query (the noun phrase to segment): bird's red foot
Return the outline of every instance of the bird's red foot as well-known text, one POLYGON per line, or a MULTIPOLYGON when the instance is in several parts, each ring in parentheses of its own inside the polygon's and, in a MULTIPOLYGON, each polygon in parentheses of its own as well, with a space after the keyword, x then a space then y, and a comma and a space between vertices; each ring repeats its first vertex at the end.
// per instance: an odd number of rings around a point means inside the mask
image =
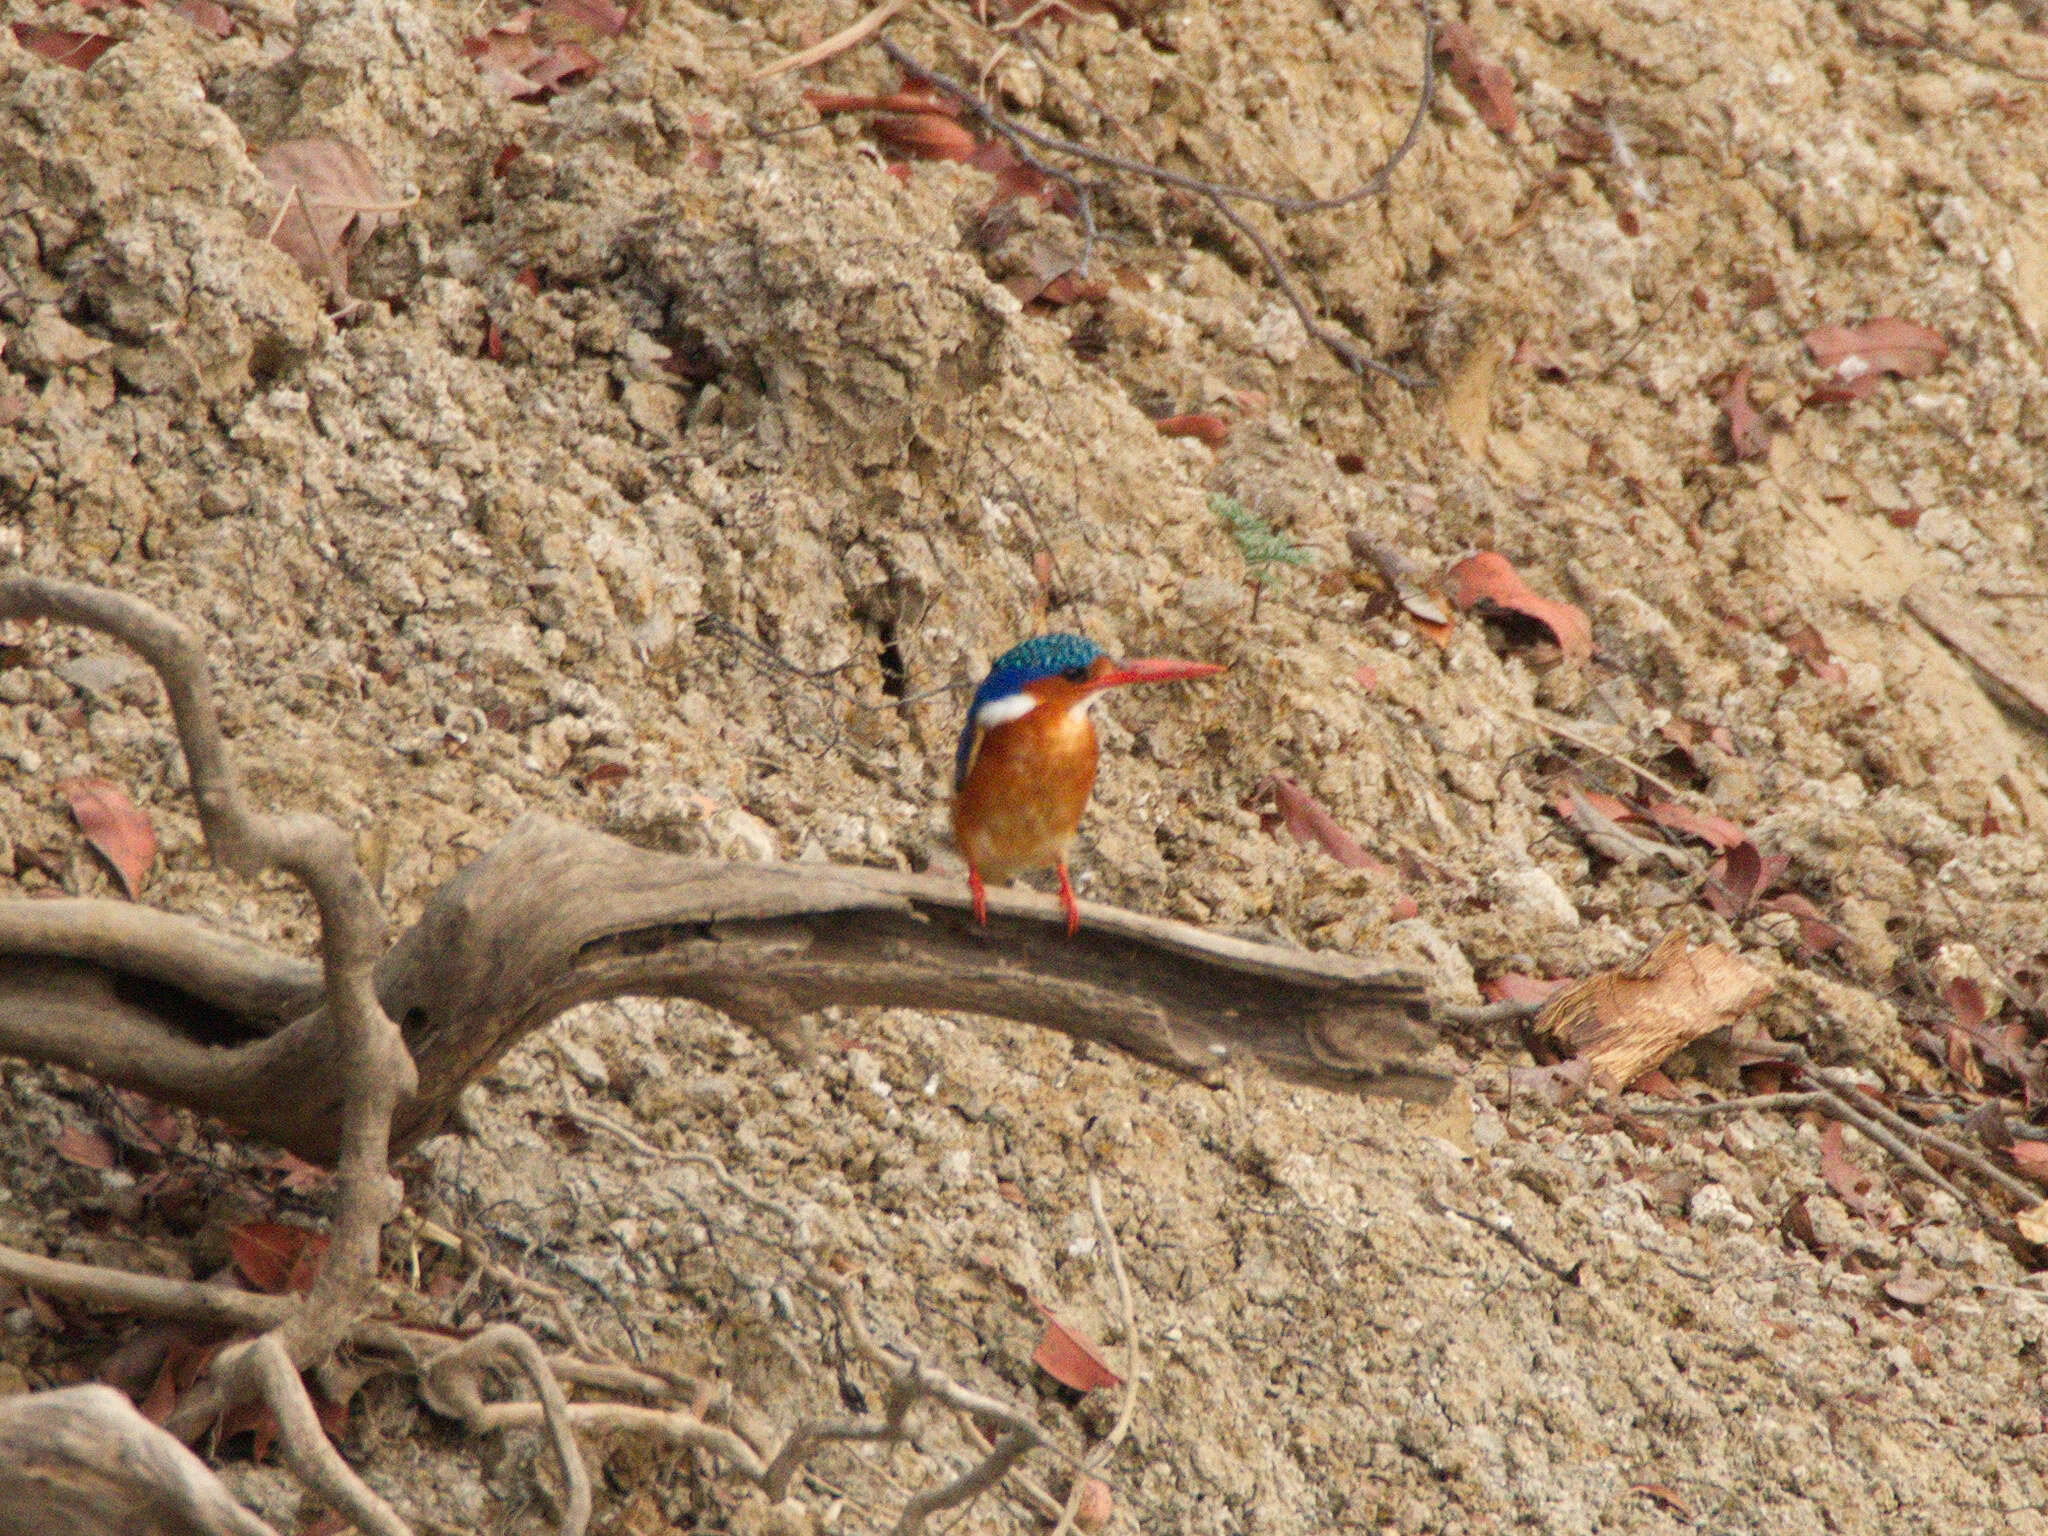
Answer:
POLYGON ((987 923, 986 889, 978 871, 970 865, 968 877, 973 914, 977 923, 985 927, 987 923))
POLYGON ((1062 906, 1066 916, 1067 931, 1070 937, 1077 935, 1081 923, 1077 900, 1071 884, 1066 864, 1062 858, 1057 865, 1062 906))

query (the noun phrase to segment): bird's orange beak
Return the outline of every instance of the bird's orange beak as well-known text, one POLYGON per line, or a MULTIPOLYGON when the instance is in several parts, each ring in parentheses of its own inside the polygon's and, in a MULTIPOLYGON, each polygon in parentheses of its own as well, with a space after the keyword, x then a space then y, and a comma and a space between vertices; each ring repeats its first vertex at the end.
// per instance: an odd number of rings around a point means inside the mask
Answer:
POLYGON ((1123 685, 1197 679, 1218 674, 1227 669, 1221 664, 1183 660, 1174 658, 1137 658, 1124 661, 1111 670, 1091 679, 1087 685, 1090 691, 1123 685))

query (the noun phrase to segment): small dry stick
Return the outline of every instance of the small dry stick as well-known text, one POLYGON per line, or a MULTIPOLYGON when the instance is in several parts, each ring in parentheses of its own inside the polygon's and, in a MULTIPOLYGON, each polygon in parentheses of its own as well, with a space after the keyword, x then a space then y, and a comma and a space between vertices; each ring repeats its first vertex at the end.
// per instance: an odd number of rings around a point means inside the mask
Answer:
POLYGON ((1109 1463, 1128 1430, 1133 1417, 1142 1362, 1131 1288, 1113 1229, 1105 1213, 1099 1179, 1091 1172, 1087 1182, 1090 1207, 1099 1235, 1108 1254, 1118 1293, 1121 1319, 1126 1341, 1124 1391, 1116 1420, 1108 1434, 1090 1454, 1073 1477, 1067 1500, 1051 1536, 1069 1536, 1089 1479, 1109 1463))
POLYGON ((474 1430, 486 1414, 478 1378, 478 1369, 496 1355, 508 1356, 528 1378, 539 1400, 538 1406, 563 1474, 566 1502, 559 1528, 562 1536, 584 1536, 593 1506, 590 1481, 570 1418, 569 1405, 559 1380, 546 1358, 528 1333, 510 1324, 496 1324, 431 1358, 421 1378, 422 1392, 436 1410, 464 1420, 474 1430))
POLYGON ((886 0, 880 5, 837 33, 810 47, 761 68, 748 77, 750 83, 813 67, 856 46, 889 22, 910 4, 912 0, 886 0))

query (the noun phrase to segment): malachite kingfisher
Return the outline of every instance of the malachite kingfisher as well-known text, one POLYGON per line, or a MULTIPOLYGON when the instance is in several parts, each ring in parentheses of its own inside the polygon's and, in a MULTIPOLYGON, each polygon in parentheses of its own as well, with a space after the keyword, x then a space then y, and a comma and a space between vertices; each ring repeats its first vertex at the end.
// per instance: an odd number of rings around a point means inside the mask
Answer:
POLYGON ((1203 678, 1226 670, 1222 665, 1165 658, 1114 661, 1095 643, 1070 633, 1035 636, 999 656, 973 696, 956 754, 952 822, 956 843, 966 860, 975 919, 987 925, 985 878, 1003 884, 1025 870, 1056 867, 1069 935, 1078 932, 1080 917, 1065 858, 1089 799, 1097 771, 1098 743, 1088 712, 1106 690, 1122 685, 1203 678))

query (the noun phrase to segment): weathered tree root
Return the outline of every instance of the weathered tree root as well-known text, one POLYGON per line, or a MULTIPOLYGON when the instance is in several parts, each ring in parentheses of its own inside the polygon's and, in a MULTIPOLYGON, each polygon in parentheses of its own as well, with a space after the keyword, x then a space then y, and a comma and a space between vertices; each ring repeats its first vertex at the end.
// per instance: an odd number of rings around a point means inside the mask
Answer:
MULTIPOLYGON (((338 1168, 330 1245, 307 1296, 273 1297, 59 1261, 0 1247, 0 1277, 58 1296, 257 1335, 223 1349, 166 1421, 170 1444, 195 1439, 239 1403, 259 1397, 272 1409, 292 1469, 365 1532, 404 1536, 406 1522, 341 1459, 319 1425, 301 1375, 345 1343, 398 1356, 418 1374, 427 1403, 481 1430, 538 1422, 549 1433, 564 1477, 563 1536, 582 1536, 592 1503, 576 1428, 637 1428, 710 1451, 778 1499, 822 1444, 899 1440, 914 1405, 929 1398, 998 1431, 985 1456, 955 1481, 913 1495, 898 1530, 974 1498, 1049 1438, 1020 1412, 873 1343, 843 1282, 813 1264, 808 1277, 889 1384, 882 1416, 800 1423, 772 1456, 696 1411, 567 1402, 563 1374, 637 1390, 668 1384, 610 1362, 556 1362, 509 1325, 461 1342, 376 1321, 381 1233, 403 1202, 388 1159, 442 1128, 461 1089, 527 1033, 584 1002, 632 994, 693 998, 723 1009, 800 1055, 793 1019, 829 1004, 900 1005, 996 1014, 1063 1030, 1212 1083, 1239 1057, 1323 1087, 1440 1098, 1450 1079, 1425 1063, 1427 1003, 1418 973, 1247 943, 1096 905, 1079 939, 1066 938, 1056 902, 1030 894, 996 893, 989 928, 976 926, 956 884, 870 869, 714 865, 653 853, 577 828, 532 817, 431 899, 420 921, 387 949, 384 916, 342 830, 321 816, 263 816, 247 806, 219 730, 204 654, 184 628, 146 603, 95 588, 30 577, 0 579, 0 619, 73 622, 123 640, 164 682, 209 852, 244 878, 278 869, 311 894, 322 922, 318 968, 172 915, 105 900, 0 901, 0 1052, 68 1067, 228 1121, 255 1136, 338 1168), (507 1359, 527 1377, 538 1401, 486 1404, 480 1372, 507 1359)), ((35 1486, 70 1514, 36 1531, 249 1533, 266 1530, 161 1446, 163 1432, 126 1423, 104 1395, 39 1394, 8 1408, 18 1467, 58 1469, 35 1486), (111 1426, 98 1447, 80 1447, 86 1420, 111 1426)))

